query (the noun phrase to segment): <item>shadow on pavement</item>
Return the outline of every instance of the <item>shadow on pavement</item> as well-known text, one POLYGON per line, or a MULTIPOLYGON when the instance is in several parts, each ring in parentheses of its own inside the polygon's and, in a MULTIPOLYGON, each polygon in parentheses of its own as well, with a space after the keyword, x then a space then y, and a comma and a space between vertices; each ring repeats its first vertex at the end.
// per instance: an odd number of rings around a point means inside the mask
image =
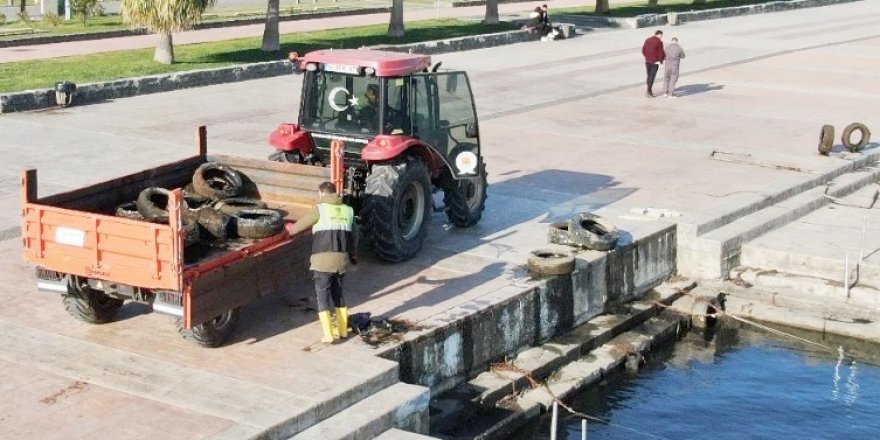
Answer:
POLYGON ((712 83, 705 84, 692 84, 681 86, 676 89, 676 95, 680 97, 688 96, 707 92, 720 90, 724 88, 724 85, 712 83))

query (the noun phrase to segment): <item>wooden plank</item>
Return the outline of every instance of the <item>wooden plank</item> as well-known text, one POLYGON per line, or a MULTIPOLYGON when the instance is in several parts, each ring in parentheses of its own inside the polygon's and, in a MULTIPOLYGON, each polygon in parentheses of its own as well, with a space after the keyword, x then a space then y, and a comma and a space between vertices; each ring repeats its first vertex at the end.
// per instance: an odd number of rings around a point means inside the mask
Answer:
POLYGON ((234 167, 245 175, 249 181, 253 182, 258 188, 267 184, 282 187, 288 187, 294 189, 311 191, 316 192, 319 185, 328 180, 322 177, 318 177, 305 175, 298 175, 286 173, 280 173, 276 171, 242 167, 234 167))
POLYGON ((278 162, 262 159, 255 159, 223 155, 212 155, 207 158, 236 168, 243 168, 258 169, 286 174, 305 176, 320 177, 325 178, 329 180, 330 172, 328 168, 308 165, 297 164, 278 162))

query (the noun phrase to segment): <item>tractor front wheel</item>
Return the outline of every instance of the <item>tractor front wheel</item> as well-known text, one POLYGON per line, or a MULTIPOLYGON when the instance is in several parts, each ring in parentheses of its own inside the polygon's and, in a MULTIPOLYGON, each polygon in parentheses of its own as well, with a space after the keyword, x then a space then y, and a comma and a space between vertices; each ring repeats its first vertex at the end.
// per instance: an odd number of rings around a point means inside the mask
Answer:
POLYGON ((469 227, 478 223, 481 218, 485 205, 487 182, 487 176, 485 165, 481 163, 479 176, 471 179, 453 180, 444 190, 444 199, 445 211, 450 222, 457 227, 469 227))
POLYGON ((364 234, 370 246, 380 259, 390 262, 400 262, 411 258, 417 254, 422 246, 430 219, 431 187, 428 168, 422 160, 414 157, 404 157, 386 164, 374 165, 371 173, 366 180, 366 196, 363 207, 364 234))

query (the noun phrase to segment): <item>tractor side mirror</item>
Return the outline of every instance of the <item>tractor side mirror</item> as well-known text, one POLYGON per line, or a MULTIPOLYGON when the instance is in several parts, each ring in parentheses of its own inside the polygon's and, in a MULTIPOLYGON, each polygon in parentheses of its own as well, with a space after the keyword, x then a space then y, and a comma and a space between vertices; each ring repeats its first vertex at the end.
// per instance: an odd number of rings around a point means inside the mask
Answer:
POLYGON ((466 125, 465 129, 465 133, 468 138, 477 138, 478 136, 478 128, 476 124, 474 123, 470 123, 466 125))

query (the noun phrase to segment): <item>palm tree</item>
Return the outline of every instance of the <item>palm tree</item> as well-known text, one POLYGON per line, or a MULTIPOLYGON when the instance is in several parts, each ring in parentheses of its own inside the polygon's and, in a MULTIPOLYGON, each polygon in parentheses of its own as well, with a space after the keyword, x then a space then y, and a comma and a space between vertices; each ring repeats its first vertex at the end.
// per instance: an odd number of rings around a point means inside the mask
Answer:
POLYGON ((403 17, 403 0, 393 0, 389 27, 388 30, 388 35, 392 37, 403 37, 405 33, 403 17))
POLYGON ((499 22, 498 4, 498 0, 490 0, 486 1, 485 24, 498 24, 499 22))
POLYGON ((143 27, 159 35, 154 57, 155 61, 165 64, 174 64, 172 33, 190 29, 201 17, 205 10, 213 6, 217 0, 121 0, 121 5, 123 21, 135 27, 143 27))
POLYGON ((595 13, 598 14, 604 14, 608 12, 609 10, 609 0, 596 0, 595 13))
POLYGON ((261 47, 262 51, 267 52, 274 52, 280 50, 279 21, 279 0, 268 0, 266 18, 261 47))

